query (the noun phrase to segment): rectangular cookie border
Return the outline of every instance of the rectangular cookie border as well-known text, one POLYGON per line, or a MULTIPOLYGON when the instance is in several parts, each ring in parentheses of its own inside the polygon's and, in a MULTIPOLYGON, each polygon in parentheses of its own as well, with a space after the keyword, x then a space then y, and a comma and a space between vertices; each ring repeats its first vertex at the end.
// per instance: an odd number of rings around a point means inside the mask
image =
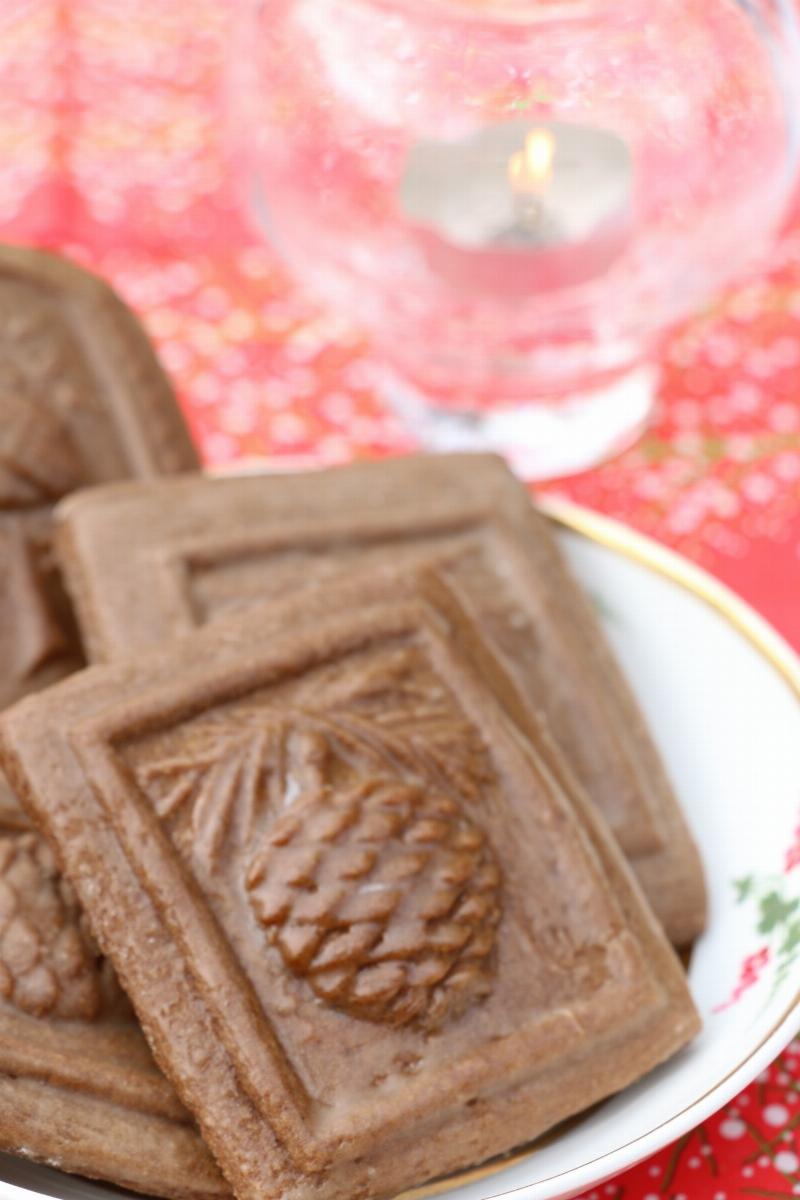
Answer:
MULTIPOLYGON (((340 541, 356 547, 378 546, 389 554, 393 546, 412 546, 424 555, 426 541, 462 535, 496 539, 515 576, 529 581, 524 602, 519 589, 509 591, 535 627, 553 601, 552 593, 535 574, 529 548, 547 557, 549 546, 540 539, 530 539, 525 524, 537 519, 526 496, 524 512, 519 511, 518 496, 505 487, 485 502, 464 504, 464 495, 457 495, 422 512, 415 498, 398 503, 397 509, 365 511, 335 504, 321 516, 322 499, 310 506, 316 513, 288 516, 279 529, 258 530, 256 516, 249 514, 252 530, 206 528, 203 532, 173 533, 164 544, 150 544, 147 523, 125 530, 125 556, 136 568, 95 580, 82 559, 80 514, 99 502, 91 495, 61 506, 58 542, 61 561, 93 661, 107 661, 116 657, 129 642, 131 618, 141 622, 141 641, 147 645, 191 632, 208 624, 198 612, 191 582, 198 569, 210 573, 227 562, 239 560, 263 561, 266 572, 270 557, 293 551, 321 552, 340 541)), ((657 805, 653 788, 640 787, 636 798, 641 825, 634 840, 629 831, 623 840, 628 857, 639 859, 665 854, 669 835, 665 829, 665 811, 657 805)), ((603 655, 590 637, 576 643, 576 631, 552 620, 552 635, 558 638, 562 658, 581 659, 584 671, 602 676, 609 670, 610 652, 603 655)), ((616 756, 619 776, 633 765, 618 736, 617 728, 606 718, 594 689, 588 688, 583 699, 609 759, 616 756)), ((165 495, 165 510, 179 513, 181 485, 190 490, 197 481, 177 480, 165 495)), ((615 688, 603 685, 603 697, 621 723, 624 714, 616 710, 615 688)), ((446 562, 451 551, 440 548, 431 551, 433 562, 446 562)), ((211 492, 204 499, 207 519, 215 520, 211 492)), ((108 494, 113 506, 116 495, 125 504, 125 485, 108 494)), ((237 485, 232 481, 209 481, 209 488, 237 485)), ((143 648, 134 633, 132 651, 143 648)), ((338 471, 326 478, 335 485, 338 471)), ((620 674, 612 663, 613 678, 620 674)), ((321 474, 312 479, 319 487, 321 474)))
MULTIPOLYGON (((313 1118, 313 1101, 292 1069, 290 1056, 265 1016, 255 1020, 245 977, 207 909, 201 908, 156 815, 117 761, 112 744, 124 735, 128 721, 141 734, 176 723, 198 678, 203 680, 203 709, 225 703, 281 679, 282 653, 262 656, 256 666, 249 655, 225 663, 227 677, 219 686, 210 681, 214 669, 197 674, 191 685, 172 682, 134 706, 127 700, 124 714, 117 715, 112 708, 72 729, 66 736, 80 763, 145 891, 157 907, 171 933, 193 964, 188 970, 213 1011, 214 1022, 249 1096, 260 1097, 270 1122, 298 1165, 307 1170, 320 1169, 334 1160, 336 1148, 346 1139, 357 1155, 380 1131, 380 1105, 375 1101, 367 1112, 356 1115, 362 1122, 357 1143, 351 1136, 351 1111, 344 1127, 329 1123, 320 1112, 313 1118), (268 1050, 259 1061, 239 1057, 237 1030, 250 1030, 254 1043, 265 1042, 268 1050), (152 862, 146 861, 136 847, 147 846, 152 862)), ((435 646, 438 673, 464 704, 465 696, 474 701, 474 684, 452 659, 433 625, 426 621, 428 648, 435 646)), ((325 644, 324 629, 296 636, 300 660, 322 666, 334 662, 366 642, 357 629, 323 656, 314 652, 315 644, 325 644)), ((537 1021, 516 1031, 519 1044, 507 1047, 506 1054, 509 1071, 532 1041, 554 1054, 559 1045, 558 1029, 548 1021, 540 1032, 537 1021)), ((417 632, 421 625, 410 607, 398 610, 381 630, 382 637, 395 638, 417 632)), ((483 1081, 470 1079, 470 1063, 462 1061, 451 1101, 462 1087, 481 1086, 483 1081)), ((576 1023, 565 1029, 577 1041, 592 1018, 575 1006, 576 1023)), ((509 757, 520 753, 507 736, 503 747, 493 740, 493 753, 505 749, 504 767, 510 771, 509 757)), ((448 1101, 426 1080, 429 1108, 437 1109, 448 1101)), ((618 1012, 624 1011, 627 996, 622 996, 618 1012)), ((596 880, 602 879, 594 864, 596 880)))
POLYGON ((689 943, 705 925, 705 892, 700 859, 653 739, 587 600, 582 596, 527 491, 493 455, 422 456, 358 464, 290 477, 227 476, 208 480, 197 499, 198 479, 172 480, 154 485, 168 533, 159 544, 138 509, 148 510, 147 490, 125 483, 99 493, 67 500, 59 509, 58 552, 92 659, 99 662, 199 627, 190 588, 193 565, 212 570, 215 562, 332 540, 385 542, 485 530, 500 538, 518 577, 530 579, 528 619, 545 607, 561 641, 563 655, 581 666, 587 717, 625 796, 634 796, 639 819, 632 826, 618 819, 614 829, 675 945, 689 943), (103 566, 123 543, 125 559, 117 577, 103 566), (429 504, 421 506, 413 480, 435 490, 429 504), (119 533, 104 521, 103 507, 119 521, 119 533), (224 497, 232 497, 240 508, 225 509, 224 497), (270 529, 258 530, 263 513, 270 529), (189 517, 184 515, 182 498, 187 497, 189 517), (221 515, 232 511, 227 528, 221 515))
MULTIPOLYGON (((109 898, 116 894, 122 914, 126 916, 124 946, 115 938, 106 946, 135 1000, 148 988, 148 964, 134 960, 128 925, 146 923, 148 944, 163 946, 159 958, 174 956, 174 940, 185 952, 189 944, 183 913, 176 913, 175 891, 163 874, 149 875, 137 848, 142 845, 141 837, 158 841, 167 837, 163 829, 147 827, 158 820, 151 812, 152 821, 122 829, 115 818, 113 832, 94 816, 85 818, 106 846, 100 860, 105 869, 102 889, 86 875, 86 864, 81 865, 81 848, 74 852, 66 847, 79 895, 91 902, 101 942, 107 942, 109 930, 120 929, 120 916, 114 912, 114 902, 109 898), (117 861, 116 872, 106 866, 112 859, 117 861), (141 897, 141 903, 134 904, 130 898, 135 893, 141 897), (127 882, 123 885, 120 881, 120 872, 127 882)), ((172 707, 173 713, 186 713, 186 697, 195 689, 200 689, 192 704, 193 712, 206 707, 218 696, 228 698, 233 694, 238 695, 264 681, 282 657, 262 659, 254 668, 250 652, 241 664, 228 662, 224 679, 218 686, 209 689, 208 678, 216 671, 213 658, 193 668, 190 677, 180 684, 170 683, 160 692, 158 685, 128 713, 115 714, 114 709, 104 709, 98 717, 81 719, 65 736, 79 758, 90 764, 90 770, 99 771, 103 778, 93 780, 92 803, 95 807, 106 803, 100 796, 119 797, 121 788, 128 803, 131 784, 109 756, 108 745, 122 734, 131 735, 131 726, 138 735, 153 725, 163 726, 165 722, 165 704, 172 707), (237 675, 237 669, 243 671, 246 678, 244 688, 242 677, 237 675)), ((256 1087, 242 1082, 234 1044, 233 1053, 213 1000, 218 996, 216 970, 203 970, 201 979, 196 973, 197 962, 189 966, 182 960, 180 965, 170 964, 172 976, 180 975, 180 988, 184 996, 182 1007, 185 1014, 197 1014, 209 1037, 212 1029, 223 1035, 206 1053, 216 1060, 217 1081, 239 1079, 232 1089, 236 1094, 237 1120, 249 1131, 246 1143, 236 1143, 242 1154, 257 1143, 261 1148, 258 1153, 284 1157, 271 1133, 259 1124, 252 1107, 256 1097, 264 1098, 264 1086, 274 1085, 274 1079, 256 1079, 256 1087)), ((183 1073, 187 1066, 197 1074, 181 1036, 181 1046, 167 1049, 165 1043, 170 1036, 169 1023, 149 1013, 145 1003, 139 1013, 164 1066, 181 1076, 185 1099, 197 1112, 208 1140, 233 1175, 240 1179, 249 1175, 250 1167, 236 1155, 236 1170, 231 1167, 231 1155, 235 1153, 229 1105, 231 1087, 226 1085, 224 1098, 226 1134, 216 1129, 217 1119, 208 1115, 215 1102, 208 1102, 201 1080, 187 1081, 183 1073)), ((296 1096, 289 1099, 295 1111, 281 1110, 274 1124, 279 1130, 295 1167, 306 1171, 334 1167, 329 1149, 318 1143, 315 1147, 308 1144, 309 1128, 296 1104, 296 1096)), ((626 1019, 631 1025, 635 1011, 641 1017, 643 1000, 649 999, 651 1006, 649 1017, 655 1018, 667 1001, 667 995, 678 996, 683 985, 671 972, 678 969, 665 945, 660 945, 660 938, 650 929, 645 932, 652 948, 658 948, 655 957, 666 970, 666 985, 657 984, 653 977, 645 987, 646 968, 640 978, 640 990, 635 996, 629 991, 626 999, 635 1006, 626 1019)), ((443 644, 440 633, 428 621, 420 622, 419 610, 413 615, 413 606, 405 605, 393 611, 394 624, 384 627, 384 632, 427 624, 427 637, 440 640, 439 653, 443 644)), ((530 769, 531 758, 508 730, 509 747, 512 757, 522 755, 526 771, 530 769)), ((69 804, 63 812, 39 810, 43 819, 56 825, 62 820, 70 821, 69 804)), ((260 613, 254 613, 249 618, 245 629, 252 629, 254 637, 266 637, 260 613)), ((325 643, 325 629, 319 627, 306 637, 307 648, 325 643)), ((270 1100, 279 1106, 287 1097, 286 1080, 280 1080, 280 1099, 270 1092, 270 1100)), ((345 1150, 348 1161, 358 1152, 355 1142, 351 1137, 345 1150)), ((637 959, 641 968, 640 951, 631 938, 632 966, 637 959)), ((364 642, 364 632, 351 631, 350 637, 357 645, 364 642)), ((359 1141, 368 1152, 371 1134, 365 1131, 359 1141)), ((109 683, 121 670, 111 668, 104 671, 109 683)), ((166 846, 166 859, 177 860, 176 852, 166 846)), ((594 870, 597 878, 603 877, 599 863, 594 859, 594 870)), ((205 917, 200 917, 201 929, 211 917, 206 909, 205 917)), ((625 1005, 621 1004, 616 1014, 621 1020, 625 1014, 625 1005)), ((130 666, 121 669, 138 676, 137 668, 130 666)), ((474 687, 467 670, 467 691, 474 687)), ((209 1079, 209 1067, 205 1063, 204 1078, 209 1079)), ((70 691, 69 685, 62 685, 59 691, 70 691)), ((10 758, 12 767, 16 761, 12 751, 10 758)), ((195 635, 202 641, 209 640, 203 635, 195 635)), ((203 928, 202 937, 207 938, 207 928, 203 928)), ((600 847, 607 856, 609 847, 600 847)), ((625 886, 623 870, 622 889, 624 895, 625 886)), ((652 1028, 647 1036, 653 1040, 652 1028)), ((21 773, 19 783, 24 783, 21 773)))

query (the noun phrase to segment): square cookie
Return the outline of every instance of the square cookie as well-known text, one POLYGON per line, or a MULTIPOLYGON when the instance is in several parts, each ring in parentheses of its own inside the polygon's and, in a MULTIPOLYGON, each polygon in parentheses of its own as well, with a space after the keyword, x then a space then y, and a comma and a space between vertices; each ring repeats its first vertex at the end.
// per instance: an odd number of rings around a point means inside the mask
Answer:
POLYGON ((69 498, 60 508, 59 554, 90 656, 99 661, 141 650, 260 599, 284 597, 306 588, 324 588, 331 576, 388 560, 409 570, 432 561, 457 590, 532 706, 543 711, 566 758, 630 859, 650 901, 675 945, 688 944, 705 925, 705 890, 699 856, 648 729, 590 607, 567 568, 546 521, 532 506, 529 494, 497 457, 482 455, 414 456, 299 475, 205 479, 198 476, 146 485, 126 485, 69 498))
POLYGON ((25 802, 54 841, 102 946, 113 961, 162 1067, 169 1074, 240 1200, 348 1200, 385 1195, 502 1152, 634 1080, 687 1042, 699 1026, 682 970, 605 828, 596 822, 578 789, 571 797, 561 761, 456 598, 437 578, 402 574, 328 583, 307 597, 243 612, 184 638, 107 666, 93 667, 18 705, 0 720, 1 759, 25 802))
MULTIPOLYGON (((197 459, 168 381, 135 317, 105 283, 61 259, 28 249, 0 245, 0 707, 77 669, 83 663, 77 632, 58 574, 52 547, 52 505, 76 486, 122 478, 143 478, 197 466, 197 459)), ((153 1062, 129 1004, 89 935, 76 900, 43 840, 30 827, 6 779, 0 771, 0 1148, 142 1191, 178 1197, 219 1197, 227 1190, 189 1116, 153 1062)))
POLYGON ((81 658, 78 637, 57 576, 51 545, 51 507, 59 498, 82 486, 127 478, 145 478, 195 468, 198 460, 168 381, 136 317, 103 281, 63 259, 26 248, 0 245, 0 573, 5 585, 0 594, 0 707, 76 668, 81 658))
POLYGON ((24 826, 24 814, 12 811, 9 824, 0 816, 0 1143, 4 1150, 149 1194, 188 1200, 213 1200, 229 1193, 189 1114, 154 1063, 134 1015, 107 960, 102 959, 71 888, 62 877, 45 839, 24 826))

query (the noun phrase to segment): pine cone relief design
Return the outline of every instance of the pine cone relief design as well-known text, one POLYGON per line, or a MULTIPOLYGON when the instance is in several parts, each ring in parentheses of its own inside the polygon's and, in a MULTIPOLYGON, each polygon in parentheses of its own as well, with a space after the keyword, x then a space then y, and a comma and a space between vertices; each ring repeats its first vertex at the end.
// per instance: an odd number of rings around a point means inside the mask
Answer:
POLYGON ((69 1019, 93 1020, 104 1006, 106 987, 99 961, 99 953, 82 927, 80 909, 68 884, 61 877, 48 846, 35 833, 0 837, 0 996, 22 1011, 38 1017, 49 1015, 69 1019))
POLYGON ((322 787, 273 822, 252 862, 245 880, 253 909, 292 973, 306 980, 319 998, 354 1017, 397 1026, 416 1022, 430 1029, 458 1016, 491 990, 495 932, 501 916, 500 871, 487 838, 452 797, 425 786, 372 778, 338 794, 322 787))

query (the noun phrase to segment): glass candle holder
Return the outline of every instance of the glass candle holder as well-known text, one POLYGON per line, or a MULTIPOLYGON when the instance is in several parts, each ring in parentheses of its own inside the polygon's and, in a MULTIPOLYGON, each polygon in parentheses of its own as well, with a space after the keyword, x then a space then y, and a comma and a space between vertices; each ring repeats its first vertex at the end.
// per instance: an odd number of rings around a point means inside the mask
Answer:
POLYGON ((796 175, 800 64, 795 8, 789 0, 385 0, 245 0, 240 12, 231 105, 248 205, 299 278, 370 333, 380 359, 375 382, 425 445, 436 448, 492 447, 508 454, 523 473, 540 478, 582 469, 627 444, 647 422, 655 388, 654 348, 666 329, 762 259, 782 218, 796 175))

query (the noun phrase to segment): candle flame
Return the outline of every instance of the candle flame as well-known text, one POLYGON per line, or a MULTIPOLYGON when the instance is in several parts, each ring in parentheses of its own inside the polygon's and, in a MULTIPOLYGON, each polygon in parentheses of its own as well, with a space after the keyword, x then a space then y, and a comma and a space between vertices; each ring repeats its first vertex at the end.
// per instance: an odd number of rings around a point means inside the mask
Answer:
POLYGON ((546 190, 552 178, 556 144, 555 136, 549 131, 544 129, 533 129, 526 137, 524 149, 513 154, 509 160, 508 169, 509 180, 515 192, 522 193, 540 193, 546 190))

